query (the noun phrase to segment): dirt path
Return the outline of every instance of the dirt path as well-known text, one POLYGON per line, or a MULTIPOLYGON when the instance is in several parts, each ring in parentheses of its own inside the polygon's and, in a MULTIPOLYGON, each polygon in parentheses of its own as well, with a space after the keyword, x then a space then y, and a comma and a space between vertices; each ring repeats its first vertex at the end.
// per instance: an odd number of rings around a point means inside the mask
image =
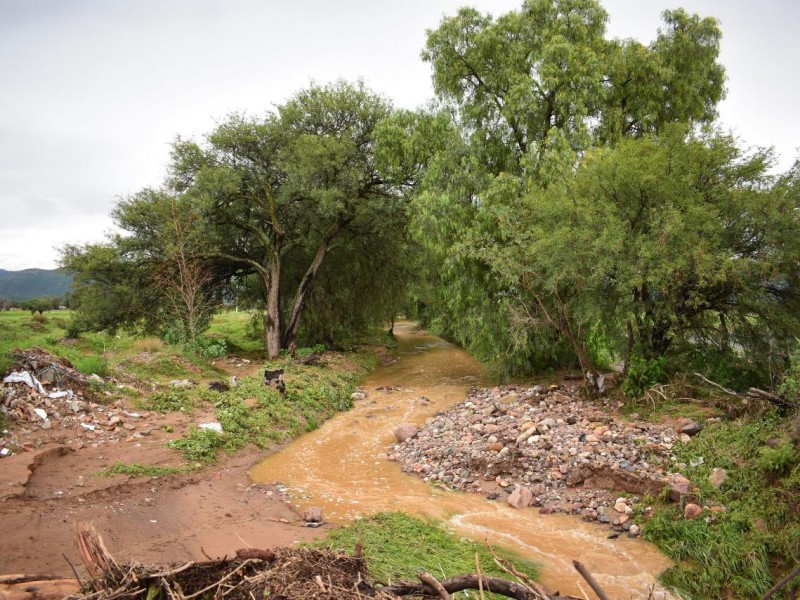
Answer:
MULTIPOLYGON (((134 478, 127 476, 100 478, 92 476, 112 459, 108 448, 71 451, 64 446, 52 445, 46 448, 4 459, 0 467, 4 498, 0 503, 0 521, 3 525, 0 559, 0 573, 71 575, 71 570, 64 555, 75 565, 81 564, 74 543, 75 522, 93 523, 115 557, 147 563, 161 563, 230 555, 238 548, 282 546, 321 535, 324 529, 307 529, 282 499, 276 486, 250 484, 245 470, 264 453, 258 449, 247 450, 205 471, 188 475, 153 478, 134 478)), ((154 464, 164 461, 173 452, 162 447, 132 449, 122 447, 119 455, 127 461, 154 464)))
MULTIPOLYGON (((231 457, 224 456, 214 466, 186 474, 156 477, 96 476, 102 470, 117 462, 175 468, 186 463, 180 453, 165 446, 169 440, 182 437, 190 424, 214 419, 210 407, 191 416, 180 413, 143 413, 133 432, 119 428, 100 434, 67 420, 45 430, 32 427, 13 432, 26 451, 0 459, 0 574, 20 574, 73 575, 66 558, 77 567, 81 563, 74 543, 75 523, 91 522, 115 557, 147 563, 165 563, 233 554, 238 548, 282 546, 324 535, 325 527, 314 529, 305 528, 301 519, 289 508, 276 484, 252 485, 245 472, 266 453, 260 449, 249 447, 231 457)), ((258 365, 237 369, 221 364, 222 370, 242 376, 251 375, 258 365)), ((120 405, 116 411, 135 409, 120 405)))

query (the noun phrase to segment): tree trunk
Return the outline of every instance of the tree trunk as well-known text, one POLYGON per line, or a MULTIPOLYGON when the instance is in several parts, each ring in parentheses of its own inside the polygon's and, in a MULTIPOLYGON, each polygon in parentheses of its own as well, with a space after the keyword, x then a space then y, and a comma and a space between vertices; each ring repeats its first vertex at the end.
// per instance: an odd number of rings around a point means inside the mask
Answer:
POLYGON ((314 281, 326 255, 330 242, 341 230, 343 225, 337 222, 328 230, 321 240, 314 258, 304 275, 298 287, 283 339, 283 345, 293 356, 296 350, 296 339, 300 318, 305 300, 312 287, 314 281))
POLYGON ((277 251, 270 259, 269 281, 262 280, 262 284, 265 288, 265 292, 267 308, 264 315, 265 323, 265 340, 268 358, 273 359, 279 356, 281 347, 280 305, 279 307, 280 287, 280 276, 281 266, 279 253, 277 251))

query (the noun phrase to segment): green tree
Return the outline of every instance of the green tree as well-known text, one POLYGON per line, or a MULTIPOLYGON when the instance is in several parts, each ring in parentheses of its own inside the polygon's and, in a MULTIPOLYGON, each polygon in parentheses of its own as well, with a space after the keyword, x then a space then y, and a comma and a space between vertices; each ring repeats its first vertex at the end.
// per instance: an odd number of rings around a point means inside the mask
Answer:
MULTIPOLYGON (((486 198, 486 210, 496 218, 504 245, 474 243, 473 250, 513 292, 510 296, 513 308, 525 317, 525 326, 548 325, 569 340, 587 372, 596 373, 587 349, 591 335, 599 331, 617 342, 617 351, 628 358, 633 353, 648 360, 689 351, 717 352, 730 358, 747 356, 750 363, 786 355, 800 327, 797 265, 800 249, 796 234, 800 211, 793 173, 775 182, 767 173, 771 157, 767 151, 745 156, 730 137, 713 131, 691 135, 685 127, 673 126, 660 135, 623 140, 613 148, 596 149, 586 155, 575 176, 523 195, 521 206, 517 206, 518 191, 509 186, 507 195, 515 205, 511 211, 504 195, 486 198)), ((761 362, 761 373, 768 373, 766 363, 761 362)))
MULTIPOLYGON (((375 127, 392 112, 388 103, 362 86, 341 82, 333 85, 315 86, 300 92, 262 120, 234 114, 207 137, 205 145, 181 140, 174 145, 171 182, 177 191, 191 196, 204 212, 205 237, 212 248, 207 255, 226 267, 229 278, 256 275, 265 309, 265 342, 268 355, 274 358, 283 347, 294 352, 304 309, 331 252, 348 256, 353 260, 339 262, 324 292, 340 304, 342 287, 336 280, 352 281, 352 274, 382 286, 369 288, 361 298, 394 297, 404 282, 402 277, 377 277, 376 273, 392 274, 392 267, 402 261, 403 244, 397 242, 405 237, 405 204, 398 186, 383 177, 376 158, 375 127)), ((350 309, 360 304, 348 288, 350 309)))
POLYGON ((563 294, 559 310, 549 311, 554 326, 548 334, 540 328, 513 326, 530 320, 512 301, 519 290, 498 275, 490 254, 513 242, 518 233, 502 227, 496 211, 501 209, 509 220, 523 222, 530 218, 522 199, 531 194, 546 194, 549 188, 572 177, 577 166, 594 147, 611 146, 623 139, 657 133, 673 122, 704 123, 714 118, 716 105, 723 95, 724 70, 717 62, 720 34, 716 20, 691 16, 681 10, 664 12, 664 25, 651 45, 605 38, 606 13, 595 0, 527 0, 520 9, 494 19, 471 9, 462 9, 430 33, 422 58, 432 64, 434 87, 441 105, 440 114, 396 115, 392 139, 397 164, 418 165, 412 213, 416 238, 430 253, 434 280, 425 303, 433 314, 431 320, 486 361, 523 371, 575 357, 588 366, 592 356, 576 357, 570 335, 601 337, 602 330, 572 332, 558 315, 573 299, 563 294), (552 329, 559 332, 560 343, 554 343, 552 329))

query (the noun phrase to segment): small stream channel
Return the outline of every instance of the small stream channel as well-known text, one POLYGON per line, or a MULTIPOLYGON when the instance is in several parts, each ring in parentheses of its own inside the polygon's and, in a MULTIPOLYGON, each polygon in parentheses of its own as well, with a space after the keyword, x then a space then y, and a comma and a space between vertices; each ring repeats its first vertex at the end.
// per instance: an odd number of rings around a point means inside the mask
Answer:
POLYGON ((471 387, 487 384, 482 366, 457 346, 418 331, 413 323, 400 323, 394 328, 400 345, 399 360, 370 374, 362 383, 369 397, 356 403, 352 410, 335 416, 318 429, 294 441, 288 447, 254 466, 249 474, 254 481, 264 483, 279 481, 290 489, 295 507, 301 510, 311 506, 322 506, 326 520, 336 523, 348 523, 357 518, 383 511, 398 511, 445 520, 459 534, 495 545, 507 546, 542 566, 542 583, 550 589, 588 598, 594 597, 572 568, 573 558, 583 562, 613 599, 644 598, 658 573, 672 564, 649 543, 627 538, 607 539, 608 528, 567 515, 540 515, 536 509, 517 511, 503 502, 490 502, 480 495, 451 492, 433 486, 412 475, 403 474, 398 465, 385 459, 386 448, 394 441, 393 428, 402 421, 423 424, 428 417, 465 399, 471 387), (376 389, 380 387, 400 387, 390 391, 376 389), (424 396, 430 403, 419 401, 424 396))

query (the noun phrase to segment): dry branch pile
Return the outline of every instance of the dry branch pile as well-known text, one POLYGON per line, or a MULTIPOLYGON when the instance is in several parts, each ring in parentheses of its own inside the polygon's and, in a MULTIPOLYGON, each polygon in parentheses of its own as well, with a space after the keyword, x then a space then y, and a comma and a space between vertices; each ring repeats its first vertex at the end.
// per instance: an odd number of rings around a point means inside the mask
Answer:
POLYGON ((475 574, 464 575, 440 581, 423 572, 419 574, 419 582, 402 582, 383 586, 369 575, 359 547, 354 556, 339 555, 325 550, 302 548, 282 548, 275 550, 246 549, 238 551, 235 558, 192 562, 167 568, 148 567, 134 563, 117 563, 104 547, 101 539, 91 528, 83 527, 78 530, 78 543, 90 580, 82 583, 83 591, 69 598, 76 600, 116 600, 139 599, 182 600, 203 599, 252 600, 262 598, 275 600, 314 599, 360 599, 395 600, 401 598, 450 598, 450 593, 472 588, 482 595, 491 592, 518 600, 553 600, 564 597, 548 594, 537 584, 522 579, 517 582, 475 574))

